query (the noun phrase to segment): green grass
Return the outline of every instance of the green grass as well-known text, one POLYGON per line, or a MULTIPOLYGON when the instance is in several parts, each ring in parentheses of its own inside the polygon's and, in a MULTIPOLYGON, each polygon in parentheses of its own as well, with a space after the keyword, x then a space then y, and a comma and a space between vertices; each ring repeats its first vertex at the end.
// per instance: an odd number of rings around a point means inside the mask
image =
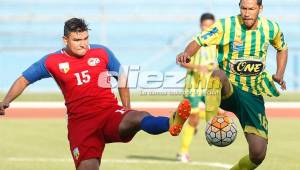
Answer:
MULTIPOLYGON (((16 101, 63 101, 64 99, 62 94, 58 93, 41 93, 43 92, 35 93, 30 93, 26 92, 24 93, 17 98, 16 101)), ((0 98, 1 100, 4 96, 4 93, 2 92, 0 92, 0 98)))
MULTIPOLYGON (((70 170, 74 169, 73 162, 69 161, 55 161, 55 159, 70 159, 71 157, 67 140, 66 121, 61 119, 53 120, 34 120, 28 119, 24 120, 0 119, 0 131, 1 135, 0 142, 0 170, 70 170), (22 161, 10 160, 9 158, 44 158, 37 161, 28 160, 22 161)), ((180 141, 180 137, 171 137, 167 134, 156 136, 151 136, 141 132, 128 144, 121 144, 119 143, 107 145, 103 157, 104 161, 101 168, 107 170, 163 170, 167 169, 178 170, 197 170, 201 169, 206 170, 216 170, 222 168, 173 163, 180 141), (131 163, 113 162, 112 160, 125 160, 138 161, 131 163), (142 163, 146 161, 155 161, 158 163, 142 163)), ((269 124, 270 136, 268 152, 266 160, 258 169, 265 170, 281 170, 285 169, 290 170, 300 169, 300 163, 299 154, 300 156, 299 144, 300 136, 299 119, 270 119, 269 124)), ((191 157, 193 161, 210 162, 217 162, 229 164, 233 164, 241 157, 247 153, 247 145, 240 128, 237 140, 230 146, 223 148, 210 147, 206 144, 203 133, 203 125, 201 125, 199 134, 195 138, 192 144, 191 153, 191 157)))
MULTIPOLYGON (((20 96, 15 100, 18 101, 62 101, 64 100, 62 94, 58 93, 30 93, 26 92, 20 96)), ((164 95, 154 94, 146 95, 142 93, 132 93, 131 96, 131 100, 134 101, 179 101, 182 99, 182 95, 178 94, 176 94, 170 95, 172 94, 164 95)), ((300 101, 300 92, 285 92, 279 97, 265 97, 266 102, 267 101, 274 101, 272 102, 279 101, 286 101, 284 102, 293 101, 300 101)), ((0 91, 0 99, 4 98, 4 93, 0 91)))

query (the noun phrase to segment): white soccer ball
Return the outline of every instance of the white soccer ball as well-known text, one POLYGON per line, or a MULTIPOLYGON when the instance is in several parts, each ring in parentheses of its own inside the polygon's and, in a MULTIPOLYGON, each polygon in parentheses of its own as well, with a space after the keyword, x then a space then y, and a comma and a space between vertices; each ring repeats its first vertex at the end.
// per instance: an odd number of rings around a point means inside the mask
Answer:
POLYGON ((220 147, 224 147, 229 145, 235 141, 237 134, 237 128, 235 124, 231 118, 225 115, 218 115, 214 117, 207 123, 207 124, 205 132, 207 142, 211 145, 214 145, 220 147))

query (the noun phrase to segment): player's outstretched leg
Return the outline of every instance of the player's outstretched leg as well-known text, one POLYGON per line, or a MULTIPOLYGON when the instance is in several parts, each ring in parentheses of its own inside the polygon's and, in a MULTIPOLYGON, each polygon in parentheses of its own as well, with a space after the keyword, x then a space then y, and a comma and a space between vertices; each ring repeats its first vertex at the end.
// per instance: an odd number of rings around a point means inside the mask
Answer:
POLYGON ((249 147, 249 155, 243 156, 245 157, 241 158, 239 162, 230 169, 232 170, 252 170, 257 168, 263 161, 266 155, 267 147, 267 139, 264 138, 256 135, 254 134, 246 133, 246 137, 249 147))
POLYGON ((120 137, 125 138, 129 138, 127 137, 134 136, 138 131, 142 130, 150 134, 157 135, 168 131, 169 127, 169 119, 168 117, 158 116, 153 116, 149 113, 144 111, 138 111, 132 110, 127 113, 122 120, 119 126, 119 131, 120 137))
POLYGON ((190 114, 191 106, 188 100, 183 100, 179 105, 177 110, 170 118, 161 116, 156 117, 151 115, 150 113, 143 111, 137 111, 133 110, 128 112, 123 118, 119 126, 119 131, 120 137, 125 138, 131 137, 135 135, 139 130, 142 130, 150 134, 156 135, 159 134, 163 133, 169 130, 171 134, 171 135, 176 136, 179 134, 184 123, 186 121, 190 114))
POLYGON ((218 70, 214 70, 211 76, 208 81, 206 93, 205 105, 206 117, 206 121, 208 121, 218 113, 219 107, 221 103, 221 97, 228 96, 230 96, 232 92, 231 87, 231 85, 224 71, 218 70))
POLYGON ((172 136, 178 136, 180 133, 182 129, 183 125, 190 115, 191 111, 191 105, 189 101, 190 100, 185 99, 183 100, 182 100, 177 109, 170 117, 170 121, 169 122, 170 124, 169 131, 172 136))

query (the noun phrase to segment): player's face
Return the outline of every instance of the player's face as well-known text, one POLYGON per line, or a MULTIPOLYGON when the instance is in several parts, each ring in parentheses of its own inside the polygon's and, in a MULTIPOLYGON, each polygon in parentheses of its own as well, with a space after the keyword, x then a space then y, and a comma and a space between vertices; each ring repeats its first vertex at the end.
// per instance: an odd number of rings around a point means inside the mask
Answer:
POLYGON ((67 36, 65 36, 63 37, 65 45, 66 45, 66 50, 73 56, 78 57, 82 57, 85 55, 89 48, 89 39, 88 41, 89 36, 87 31, 83 31, 85 32, 72 32, 67 36))
POLYGON ((212 25, 214 24, 214 20, 209 19, 205 19, 207 20, 203 20, 200 24, 200 27, 202 31, 208 28, 212 25))
POLYGON ((248 29, 252 29, 256 28, 257 24, 257 19, 259 14, 262 9, 262 6, 260 6, 257 4, 257 0, 241 0, 240 3, 240 8, 241 16, 244 22, 244 23, 248 29))

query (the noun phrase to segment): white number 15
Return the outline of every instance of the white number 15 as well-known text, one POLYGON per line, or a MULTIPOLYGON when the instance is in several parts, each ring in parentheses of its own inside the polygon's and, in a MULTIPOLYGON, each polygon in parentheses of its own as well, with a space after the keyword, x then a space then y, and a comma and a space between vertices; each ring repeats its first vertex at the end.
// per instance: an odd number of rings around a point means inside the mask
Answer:
POLYGON ((90 76, 88 73, 88 70, 84 70, 86 71, 82 71, 81 73, 77 73, 73 74, 76 76, 77 81, 77 85, 81 85, 85 83, 88 83, 89 82, 91 77, 90 76))

